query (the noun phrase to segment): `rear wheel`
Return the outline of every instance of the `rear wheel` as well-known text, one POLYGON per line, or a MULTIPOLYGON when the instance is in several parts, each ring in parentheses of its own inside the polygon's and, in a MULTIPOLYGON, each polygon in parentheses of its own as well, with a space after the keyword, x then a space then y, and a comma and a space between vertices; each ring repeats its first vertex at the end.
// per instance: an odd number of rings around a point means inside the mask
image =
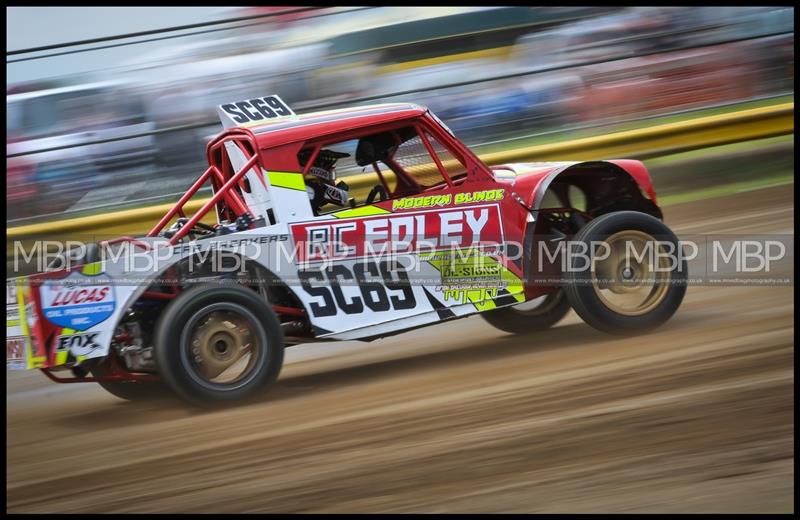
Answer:
POLYGON ((603 215, 593 220, 578 232, 573 241, 583 243, 590 258, 588 265, 581 256, 576 255, 571 258, 570 271, 565 274, 565 293, 576 313, 588 324, 599 330, 614 334, 631 334, 655 328, 667 321, 677 310, 685 295, 688 276, 686 259, 679 255, 680 244, 674 233, 661 221, 647 214, 631 211, 621 211, 603 215))
POLYGON ((159 318, 155 335, 156 357, 159 374, 172 389, 187 401, 199 405, 209 405, 246 399, 252 396, 277 378, 283 359, 283 339, 278 320, 273 311, 257 293, 243 287, 213 284, 196 287, 185 292, 171 302, 159 318))
POLYGON ((562 319, 570 311, 570 305, 562 289, 558 289, 553 292, 514 306, 506 307, 482 313, 481 316, 489 323, 499 329, 508 332, 520 334, 539 331, 550 328, 562 319))

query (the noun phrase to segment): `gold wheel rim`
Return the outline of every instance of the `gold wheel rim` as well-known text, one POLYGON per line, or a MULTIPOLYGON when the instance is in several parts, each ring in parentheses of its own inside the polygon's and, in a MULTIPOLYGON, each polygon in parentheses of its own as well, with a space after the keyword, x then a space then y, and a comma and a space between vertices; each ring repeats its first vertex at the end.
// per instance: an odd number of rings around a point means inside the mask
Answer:
POLYGON ((592 285, 598 297, 607 308, 615 313, 627 316, 639 316, 652 311, 663 301, 668 291, 671 274, 669 258, 664 249, 651 235, 640 231, 626 230, 612 235, 606 239, 607 252, 599 259, 593 256, 591 265, 592 285))
POLYGON ((246 318, 235 312, 224 310, 216 310, 209 313, 202 322, 194 328, 190 337, 190 355, 196 371, 211 383, 224 384, 236 382, 249 373, 256 358, 254 346, 257 336, 246 318))

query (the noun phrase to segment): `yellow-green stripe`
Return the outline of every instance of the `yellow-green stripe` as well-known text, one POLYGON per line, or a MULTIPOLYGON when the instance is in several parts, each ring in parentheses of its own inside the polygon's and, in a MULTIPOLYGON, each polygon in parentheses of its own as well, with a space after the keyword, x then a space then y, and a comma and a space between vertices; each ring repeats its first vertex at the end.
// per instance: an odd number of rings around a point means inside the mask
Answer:
POLYGON ((269 171, 268 176, 270 183, 273 187, 278 187, 296 190, 305 191, 306 187, 302 173, 292 172, 283 172, 269 171))
POLYGON ((390 213, 390 211, 376 206, 365 206, 341 211, 332 214, 334 217, 339 218, 360 217, 365 216, 377 215, 390 213))
POLYGON ((101 274, 102 262, 95 262, 88 264, 84 265, 81 271, 84 275, 92 276, 101 274))

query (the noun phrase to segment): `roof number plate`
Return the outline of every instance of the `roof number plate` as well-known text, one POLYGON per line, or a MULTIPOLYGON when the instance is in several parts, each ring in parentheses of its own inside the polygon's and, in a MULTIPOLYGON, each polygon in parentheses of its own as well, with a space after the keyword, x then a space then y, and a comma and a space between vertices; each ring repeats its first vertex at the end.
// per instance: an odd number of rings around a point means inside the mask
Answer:
POLYGON ((237 127, 251 127, 269 123, 275 120, 296 115, 288 105, 277 95, 268 95, 268 96, 219 105, 217 109, 224 128, 237 127))

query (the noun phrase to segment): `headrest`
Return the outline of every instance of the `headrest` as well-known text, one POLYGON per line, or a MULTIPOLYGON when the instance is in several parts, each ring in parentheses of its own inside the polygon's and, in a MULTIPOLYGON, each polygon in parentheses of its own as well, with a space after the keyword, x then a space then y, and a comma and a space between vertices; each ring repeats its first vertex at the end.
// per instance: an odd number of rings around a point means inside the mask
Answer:
POLYGON ((396 148, 395 140, 391 134, 387 132, 363 138, 358 143, 355 156, 356 163, 360 166, 366 166, 378 161, 383 161, 391 156, 394 152, 396 148))

